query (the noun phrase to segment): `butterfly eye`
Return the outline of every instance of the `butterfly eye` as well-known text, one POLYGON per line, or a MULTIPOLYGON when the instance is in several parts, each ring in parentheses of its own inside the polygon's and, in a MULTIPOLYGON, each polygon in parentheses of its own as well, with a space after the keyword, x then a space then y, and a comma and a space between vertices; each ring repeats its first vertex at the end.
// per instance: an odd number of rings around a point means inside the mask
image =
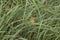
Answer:
POLYGON ((30 17, 29 21, 32 23, 34 23, 35 22, 34 17, 30 17))

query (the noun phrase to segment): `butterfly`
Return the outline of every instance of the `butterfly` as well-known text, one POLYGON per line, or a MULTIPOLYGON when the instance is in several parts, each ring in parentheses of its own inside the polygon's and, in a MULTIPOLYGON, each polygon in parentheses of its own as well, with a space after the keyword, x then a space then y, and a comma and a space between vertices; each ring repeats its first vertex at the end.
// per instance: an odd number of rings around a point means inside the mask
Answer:
POLYGON ((29 21, 32 23, 36 22, 35 21, 35 18, 34 17, 30 17, 29 21))

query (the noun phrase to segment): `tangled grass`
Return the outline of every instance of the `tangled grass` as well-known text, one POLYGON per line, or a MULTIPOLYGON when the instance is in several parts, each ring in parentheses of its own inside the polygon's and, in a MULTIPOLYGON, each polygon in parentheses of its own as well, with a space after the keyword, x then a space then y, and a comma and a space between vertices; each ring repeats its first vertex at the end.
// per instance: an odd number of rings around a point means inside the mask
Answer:
POLYGON ((60 40, 60 0, 0 0, 0 40, 60 40))

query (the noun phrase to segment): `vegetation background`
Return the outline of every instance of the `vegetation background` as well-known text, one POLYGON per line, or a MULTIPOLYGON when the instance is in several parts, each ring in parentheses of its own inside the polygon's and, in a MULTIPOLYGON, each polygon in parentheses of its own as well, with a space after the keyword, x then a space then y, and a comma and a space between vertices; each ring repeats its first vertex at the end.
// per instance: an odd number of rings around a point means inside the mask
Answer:
POLYGON ((0 40, 60 40, 60 0, 0 0, 0 40))

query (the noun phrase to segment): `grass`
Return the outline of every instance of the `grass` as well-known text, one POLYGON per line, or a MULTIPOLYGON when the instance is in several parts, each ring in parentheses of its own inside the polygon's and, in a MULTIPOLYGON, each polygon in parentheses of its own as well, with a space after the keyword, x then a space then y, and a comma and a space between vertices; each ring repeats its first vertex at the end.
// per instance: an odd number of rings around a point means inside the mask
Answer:
POLYGON ((0 40, 60 40, 60 0, 0 0, 0 40))

